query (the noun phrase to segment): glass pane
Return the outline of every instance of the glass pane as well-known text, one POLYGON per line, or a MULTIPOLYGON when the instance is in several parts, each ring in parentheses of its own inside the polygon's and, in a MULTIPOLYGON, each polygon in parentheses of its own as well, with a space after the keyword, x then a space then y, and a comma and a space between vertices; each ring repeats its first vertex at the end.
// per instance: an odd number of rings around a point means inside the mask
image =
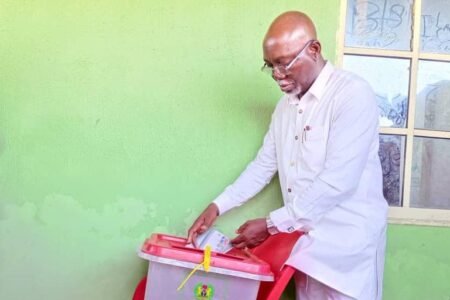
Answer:
POLYGON ((419 61, 416 108, 415 125, 416 128, 431 129, 435 130, 450 131, 450 63, 435 61, 419 61))
POLYGON ((348 0, 346 23, 345 46, 352 47, 374 48, 396 50, 411 50, 412 22, 412 6, 413 0, 348 0))
POLYGON ((373 57, 349 55, 345 55, 343 63, 344 68, 354 72, 368 81, 374 90, 380 110, 380 125, 384 127, 405 127, 406 123, 408 102, 409 74, 410 61, 407 59, 397 59, 377 57, 373 57))
POLYGON ((421 50, 424 52, 445 53, 450 54, 450 4, 449 0, 422 0, 421 41, 421 50))
POLYGON ((383 174, 383 193, 390 206, 401 206, 402 200, 403 173, 404 165, 405 136, 386 135, 380 135, 380 145, 379 154, 381 162, 383 174))
POLYGON ((415 137, 413 148, 413 157, 411 189, 411 207, 424 208, 450 209, 450 182, 449 178, 450 154, 450 140, 446 139, 439 139, 415 137))

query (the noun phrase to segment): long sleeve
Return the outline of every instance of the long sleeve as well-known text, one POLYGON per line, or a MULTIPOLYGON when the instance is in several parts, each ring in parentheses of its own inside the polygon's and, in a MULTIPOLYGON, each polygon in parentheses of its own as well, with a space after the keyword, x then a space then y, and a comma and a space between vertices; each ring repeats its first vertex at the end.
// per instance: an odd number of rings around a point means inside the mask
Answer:
POLYGON ((233 208, 241 205, 254 196, 264 187, 269 183, 271 179, 277 171, 277 161, 275 141, 274 120, 274 114, 268 131, 265 136, 263 144, 256 157, 247 167, 236 180, 236 181, 225 189, 223 193, 218 196, 213 202, 218 206, 220 215, 233 208))
POLYGON ((368 162, 369 155, 377 151, 378 139, 378 110, 373 92, 365 82, 359 82, 339 101, 331 124, 328 139, 326 157, 324 167, 308 187, 295 196, 293 200, 282 207, 270 213, 270 217, 277 228, 283 232, 291 232, 298 229, 311 230, 320 219, 337 205, 352 195, 356 190, 363 172, 368 162))

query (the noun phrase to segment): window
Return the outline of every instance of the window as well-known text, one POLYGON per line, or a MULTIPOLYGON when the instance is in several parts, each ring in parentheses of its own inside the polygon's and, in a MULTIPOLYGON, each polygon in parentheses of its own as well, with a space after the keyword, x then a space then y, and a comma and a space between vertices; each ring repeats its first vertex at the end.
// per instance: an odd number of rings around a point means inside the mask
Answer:
POLYGON ((389 219, 391 223, 405 223, 450 226, 450 0, 342 0, 337 64, 345 69, 355 72, 368 81, 374 89, 380 111, 380 158, 383 170, 383 193, 390 206, 389 219))

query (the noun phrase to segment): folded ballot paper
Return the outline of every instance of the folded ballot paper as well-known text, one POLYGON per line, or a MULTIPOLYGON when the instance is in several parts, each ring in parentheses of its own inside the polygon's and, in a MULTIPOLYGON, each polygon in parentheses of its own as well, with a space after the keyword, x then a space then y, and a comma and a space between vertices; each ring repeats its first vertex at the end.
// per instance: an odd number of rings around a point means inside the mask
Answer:
POLYGON ((215 228, 211 228, 206 231, 197 237, 196 244, 198 249, 205 249, 207 245, 210 245, 212 251, 220 253, 225 253, 233 248, 230 242, 229 238, 215 228))

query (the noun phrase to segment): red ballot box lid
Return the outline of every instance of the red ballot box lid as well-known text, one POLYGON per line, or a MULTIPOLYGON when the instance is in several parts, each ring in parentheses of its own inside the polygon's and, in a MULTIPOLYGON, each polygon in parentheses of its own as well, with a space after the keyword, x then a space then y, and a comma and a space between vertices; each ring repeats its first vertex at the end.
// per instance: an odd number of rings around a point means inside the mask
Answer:
MULTIPOLYGON (((147 259, 152 260, 151 257, 162 258, 183 262, 198 264, 202 263, 204 256, 204 251, 201 249, 196 249, 188 246, 186 238, 156 233, 150 236, 144 243, 141 249, 141 253, 145 255, 147 259)), ((233 249, 226 254, 211 252, 211 261, 210 266, 213 268, 219 268, 259 275, 273 277, 270 265, 256 256, 252 254, 247 250, 233 249)))

